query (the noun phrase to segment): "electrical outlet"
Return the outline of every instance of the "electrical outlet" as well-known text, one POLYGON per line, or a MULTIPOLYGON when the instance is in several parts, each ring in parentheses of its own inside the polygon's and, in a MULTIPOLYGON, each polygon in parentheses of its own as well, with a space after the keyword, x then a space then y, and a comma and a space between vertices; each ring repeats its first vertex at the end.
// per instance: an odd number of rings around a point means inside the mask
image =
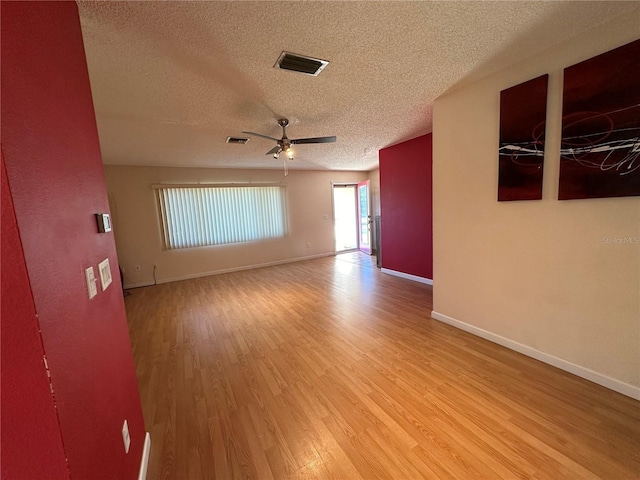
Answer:
POLYGON ((122 429, 122 434, 125 451, 128 454, 130 446, 130 437, 127 420, 125 419, 122 429))
POLYGON ((108 258, 98 264, 98 268, 101 281, 102 291, 106 290, 106 288, 112 283, 112 279, 109 262, 108 258))

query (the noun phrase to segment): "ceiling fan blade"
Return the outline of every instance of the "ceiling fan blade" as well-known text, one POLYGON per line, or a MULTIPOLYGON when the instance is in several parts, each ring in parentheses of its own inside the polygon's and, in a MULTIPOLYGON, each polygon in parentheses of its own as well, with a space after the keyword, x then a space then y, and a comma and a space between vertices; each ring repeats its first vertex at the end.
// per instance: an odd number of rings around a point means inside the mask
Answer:
POLYGON ((242 133, 256 136, 267 139, 272 140, 277 142, 279 139, 261 134, 259 133, 244 131, 242 133))
POLYGON ((282 150, 281 149, 279 145, 276 146, 266 153, 266 155, 271 155, 275 153, 280 153, 278 152, 282 150))
POLYGON ((294 139, 290 140, 290 144, 303 144, 326 143, 331 143, 336 142, 336 136, 328 136, 326 137, 305 138, 299 139, 294 139))

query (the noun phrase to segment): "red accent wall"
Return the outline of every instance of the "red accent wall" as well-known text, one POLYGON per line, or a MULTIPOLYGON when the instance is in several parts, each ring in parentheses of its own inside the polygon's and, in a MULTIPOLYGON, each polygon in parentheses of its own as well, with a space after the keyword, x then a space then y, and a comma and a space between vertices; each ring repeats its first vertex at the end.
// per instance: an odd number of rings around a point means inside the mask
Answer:
MULTIPOLYGON (((59 422, 59 428, 71 478, 85 479, 134 479, 138 474, 145 432, 126 320, 113 234, 98 234, 94 213, 109 212, 109 208, 77 6, 75 2, 2 2, 1 30, 2 52, 2 149, 34 302, 40 324, 43 348, 48 360, 59 422), (112 286, 92 299, 88 298, 84 269, 92 265, 97 274, 98 263, 106 258, 110 261, 113 279, 112 286), (131 447, 128 455, 124 452, 121 429, 126 418, 131 432, 131 447)), ((47 454, 18 453, 20 462, 42 462, 47 454)), ((19 321, 11 314, 6 320, 3 311, 2 325, 19 321)), ((35 429, 28 434, 39 435, 35 429)))
POLYGON ((65 479, 69 478, 54 404, 43 362, 43 350, 35 307, 33 300, 6 174, 4 162, 2 157, 1 216, 1 324, 0 328, 1 348, 0 372, 1 380, 1 418, 0 427, 2 442, 0 462, 2 479, 37 478, 48 478, 65 479))
POLYGON ((433 241, 432 218, 432 133, 380 150, 379 155, 380 180, 381 236, 382 267, 388 269, 433 280, 433 241))

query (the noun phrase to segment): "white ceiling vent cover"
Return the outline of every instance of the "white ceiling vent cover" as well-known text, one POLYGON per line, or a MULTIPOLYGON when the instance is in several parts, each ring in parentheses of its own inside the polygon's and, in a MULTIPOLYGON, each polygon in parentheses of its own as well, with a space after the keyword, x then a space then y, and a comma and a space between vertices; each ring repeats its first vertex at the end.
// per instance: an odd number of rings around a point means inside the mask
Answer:
POLYGON ((249 140, 249 138, 241 137, 232 137, 230 136, 226 138, 226 143, 233 144, 246 144, 249 140))
POLYGON ((328 61, 291 53, 289 52, 283 52, 274 66, 276 68, 298 72, 313 76, 317 76, 328 64, 328 61))

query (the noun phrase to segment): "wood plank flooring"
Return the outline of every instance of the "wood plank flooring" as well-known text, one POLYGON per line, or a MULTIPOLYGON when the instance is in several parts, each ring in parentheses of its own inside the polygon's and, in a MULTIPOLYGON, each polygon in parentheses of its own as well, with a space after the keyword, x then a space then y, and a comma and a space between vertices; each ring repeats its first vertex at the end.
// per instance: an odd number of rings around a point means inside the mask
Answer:
POLYGON ((631 399, 431 319, 432 287, 380 273, 371 257, 352 254, 136 289, 125 299, 146 427, 153 441, 147 479, 418 479, 423 478, 468 479, 640 479, 640 403, 631 399))

